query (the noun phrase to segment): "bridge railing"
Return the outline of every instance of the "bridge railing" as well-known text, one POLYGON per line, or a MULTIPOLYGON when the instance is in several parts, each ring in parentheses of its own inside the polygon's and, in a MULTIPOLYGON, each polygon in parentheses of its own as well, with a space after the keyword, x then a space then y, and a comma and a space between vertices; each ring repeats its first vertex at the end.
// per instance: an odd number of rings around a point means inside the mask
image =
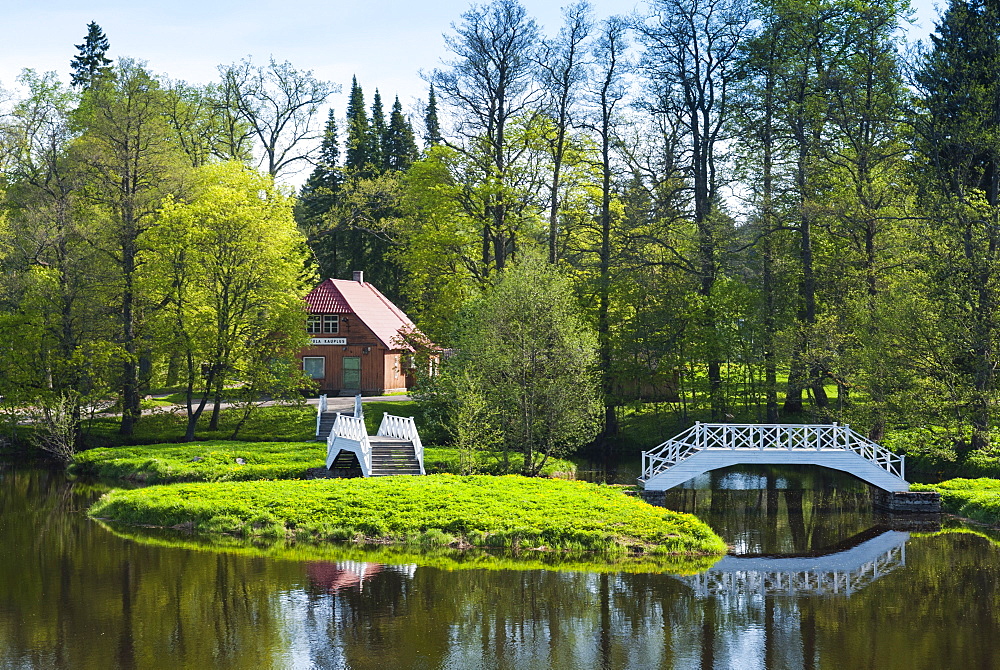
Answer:
POLYGON ((338 413, 332 429, 327 441, 328 453, 328 459, 338 439, 347 440, 358 443, 360 452, 356 453, 364 475, 369 476, 372 462, 371 447, 363 418, 338 413))
POLYGON ((319 396, 319 401, 317 406, 316 427, 316 436, 319 437, 321 424, 323 415, 327 410, 328 404, 327 394, 323 394, 319 396))
POLYGON ((738 450, 784 450, 807 451, 841 450, 854 452, 892 475, 905 479, 904 457, 893 453, 844 425, 752 424, 708 424, 699 422, 675 437, 642 454, 642 479, 646 480, 698 452, 707 449, 738 450))
POLYGON ((414 447, 414 452, 420 466, 421 474, 425 474, 422 443, 413 417, 402 417, 390 415, 386 412, 377 433, 378 436, 392 437, 411 441, 414 447))

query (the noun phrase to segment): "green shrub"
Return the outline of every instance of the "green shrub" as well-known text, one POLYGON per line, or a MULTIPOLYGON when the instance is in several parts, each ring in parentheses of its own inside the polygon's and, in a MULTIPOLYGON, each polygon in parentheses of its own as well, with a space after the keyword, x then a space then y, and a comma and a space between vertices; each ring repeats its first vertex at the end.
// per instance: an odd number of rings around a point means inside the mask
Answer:
MULTIPOLYGON (((882 444, 894 452, 906 455, 906 468, 908 473, 928 475, 936 477, 1000 477, 1000 453, 993 450, 969 452, 960 457, 961 450, 955 448, 971 441, 971 429, 958 430, 935 427, 919 427, 894 431, 885 437, 882 444)), ((1000 431, 990 436, 994 444, 1000 444, 1000 431)))

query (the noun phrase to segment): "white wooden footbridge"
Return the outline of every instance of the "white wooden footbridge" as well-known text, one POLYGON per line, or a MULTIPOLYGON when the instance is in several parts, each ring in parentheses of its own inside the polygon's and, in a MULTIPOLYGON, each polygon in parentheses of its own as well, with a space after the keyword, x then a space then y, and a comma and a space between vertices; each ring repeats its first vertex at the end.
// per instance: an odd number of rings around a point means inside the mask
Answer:
POLYGON ((318 408, 316 423, 316 437, 327 442, 326 468, 332 471, 342 471, 347 473, 358 468, 363 477, 398 475, 424 475, 423 447, 413 418, 396 416, 385 413, 376 435, 369 435, 366 429, 360 395, 356 396, 353 415, 328 410, 327 396, 321 395, 318 408))
POLYGON ((673 438, 642 454, 642 476, 638 479, 647 491, 664 491, 711 470, 742 464, 788 465, 817 465, 849 473, 879 489, 891 492, 909 491, 909 483, 904 480, 904 457, 893 453, 844 425, 752 424, 721 424, 698 423, 673 438))

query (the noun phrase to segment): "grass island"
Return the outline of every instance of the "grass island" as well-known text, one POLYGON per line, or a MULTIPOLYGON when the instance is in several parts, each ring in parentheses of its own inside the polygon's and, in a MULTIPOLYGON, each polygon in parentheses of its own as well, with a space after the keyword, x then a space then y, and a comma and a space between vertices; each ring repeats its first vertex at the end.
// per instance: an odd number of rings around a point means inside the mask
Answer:
POLYGON ((91 517, 136 525, 183 528, 202 533, 223 533, 246 537, 286 537, 305 542, 343 542, 421 546, 492 547, 665 555, 721 555, 727 548, 722 539, 696 517, 659 508, 622 493, 619 489, 576 481, 520 477, 431 475, 423 477, 195 483, 110 491, 87 512, 91 517))

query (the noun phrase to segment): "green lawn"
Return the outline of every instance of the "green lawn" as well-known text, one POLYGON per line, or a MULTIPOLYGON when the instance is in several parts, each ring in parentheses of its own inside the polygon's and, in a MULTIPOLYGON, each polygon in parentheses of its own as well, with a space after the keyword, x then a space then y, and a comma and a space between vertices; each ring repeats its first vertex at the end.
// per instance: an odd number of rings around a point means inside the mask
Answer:
POLYGON ((74 474, 132 481, 153 483, 203 481, 239 481, 269 479, 294 479, 303 477, 307 469, 325 465, 325 444, 314 442, 258 442, 200 441, 195 443, 167 444, 92 449, 77 454, 70 466, 70 472, 74 474))
MULTIPOLYGON (((288 442, 246 442, 217 440, 188 443, 171 443, 91 449, 77 454, 70 466, 70 472, 79 475, 148 483, 208 481, 242 481, 262 479, 301 479, 308 469, 324 466, 326 456, 326 443, 310 441, 288 442)), ((424 451, 425 468, 428 473, 461 473, 460 456, 456 449, 428 447, 424 451)), ((542 476, 558 476, 572 478, 576 465, 563 459, 550 459, 542 471, 542 476)), ((500 473, 500 454, 479 453, 482 472, 500 473)), ((514 455, 510 464, 515 471, 520 468, 520 455, 514 455)))
POLYGON ((656 554, 721 554, 727 549, 723 541, 696 517, 655 507, 612 488, 574 481, 518 477, 432 475, 425 477, 392 477, 357 479, 179 484, 113 491, 100 499, 87 514, 129 524, 190 528, 198 532, 229 533, 242 536, 291 537, 301 541, 349 540, 359 543, 394 543, 408 545, 440 545, 633 552, 656 554))
MULTIPOLYGON (((238 435, 239 440, 272 442, 279 441, 299 442, 312 439, 315 433, 316 407, 297 405, 282 405, 256 408, 238 435)), ((136 425, 134 433, 127 441, 132 444, 150 444, 179 441, 184 437, 187 421, 185 408, 178 406, 169 411, 162 410, 145 413, 136 425)), ((120 417, 102 416, 84 422, 83 427, 88 445, 111 446, 125 444, 125 438, 118 434, 120 417)), ((221 411, 219 430, 208 431, 211 407, 207 407, 198 424, 196 435, 199 440, 225 440, 230 438, 242 413, 235 409, 226 409, 221 411)))

